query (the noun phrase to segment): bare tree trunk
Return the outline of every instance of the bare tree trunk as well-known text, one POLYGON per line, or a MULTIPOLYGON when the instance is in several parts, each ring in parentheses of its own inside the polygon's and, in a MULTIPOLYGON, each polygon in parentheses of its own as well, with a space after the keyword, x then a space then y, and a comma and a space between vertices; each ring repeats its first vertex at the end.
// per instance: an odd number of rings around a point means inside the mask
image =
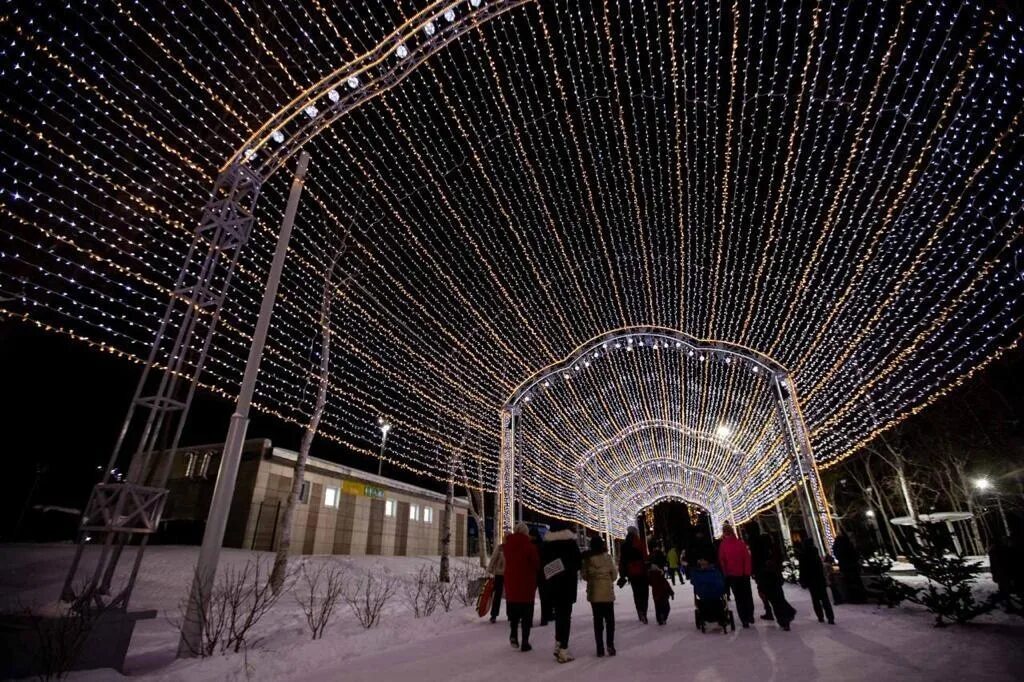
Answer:
POLYGON ((450 582, 450 548, 452 532, 452 520, 454 489, 454 456, 449 463, 449 471, 447 491, 444 510, 443 531, 441 546, 441 554, 439 574, 439 582, 447 583, 450 582))
POLYGON ((320 318, 321 335, 322 339, 319 372, 319 387, 314 409, 301 441, 300 447, 293 470, 292 485, 279 523, 275 558, 270 580, 272 590, 275 595, 282 589, 287 571, 287 563, 291 542, 293 520, 304 477, 304 473, 310 450, 325 408, 329 381, 331 334, 330 321, 332 304, 334 296, 334 270, 344 248, 344 239, 335 254, 325 279, 320 318))
POLYGON ((869 473, 869 480, 872 481, 872 494, 875 499, 878 506, 882 513, 882 517, 881 521, 884 525, 887 535, 892 543, 893 549, 896 554, 904 553, 905 551, 900 538, 893 528, 890 519, 894 518, 895 514, 893 509, 887 498, 877 489, 872 477, 869 473))
POLYGON ((975 555, 979 555, 984 553, 984 547, 973 497, 970 493, 970 484, 967 478, 963 462, 959 461, 955 463, 955 467, 959 480, 959 484, 967 510, 971 515, 969 522, 971 538, 975 555))

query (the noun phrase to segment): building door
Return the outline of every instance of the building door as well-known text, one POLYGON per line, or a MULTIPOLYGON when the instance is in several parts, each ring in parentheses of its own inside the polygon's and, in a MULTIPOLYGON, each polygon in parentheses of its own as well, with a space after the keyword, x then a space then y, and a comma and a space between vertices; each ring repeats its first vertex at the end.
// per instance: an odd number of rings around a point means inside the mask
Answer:
POLYGON ((369 555, 380 555, 383 543, 383 535, 385 504, 384 499, 374 498, 370 502, 370 511, 368 529, 368 536, 366 553, 369 555))
POLYGON ((274 551, 274 546, 281 505, 280 499, 273 498, 264 500, 260 503, 251 545, 251 549, 258 551, 274 551))

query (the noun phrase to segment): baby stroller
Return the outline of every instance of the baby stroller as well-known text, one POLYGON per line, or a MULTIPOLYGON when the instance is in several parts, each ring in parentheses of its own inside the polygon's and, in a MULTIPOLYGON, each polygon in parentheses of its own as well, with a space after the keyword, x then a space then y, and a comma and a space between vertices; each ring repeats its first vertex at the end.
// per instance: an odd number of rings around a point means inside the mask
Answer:
POLYGON ((706 627, 709 623, 716 624, 721 627, 724 635, 730 630, 736 631, 733 612, 728 608, 726 599, 724 595, 718 598, 700 598, 695 596, 695 625, 702 633, 706 631, 706 627))
POLYGON ((718 569, 702 561, 702 566, 692 573, 691 582, 694 586, 695 606, 695 619, 696 627, 702 632, 706 632, 706 624, 715 623, 722 627, 723 634, 727 633, 730 627, 735 632, 735 625, 732 611, 728 607, 726 599, 724 579, 718 569))

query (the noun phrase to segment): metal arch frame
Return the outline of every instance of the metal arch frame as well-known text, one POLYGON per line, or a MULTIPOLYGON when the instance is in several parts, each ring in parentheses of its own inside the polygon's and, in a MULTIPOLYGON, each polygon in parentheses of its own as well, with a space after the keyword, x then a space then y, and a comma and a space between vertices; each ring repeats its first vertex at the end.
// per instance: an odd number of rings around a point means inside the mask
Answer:
POLYGON ((676 421, 655 419, 635 422, 621 429, 609 438, 587 451, 576 467, 581 470, 600 454, 615 447, 626 439, 645 430, 664 429, 678 432, 712 444, 726 450, 733 458, 750 456, 749 452, 738 447, 727 448, 722 439, 676 421))
MULTIPOLYGON (((620 444, 626 439, 646 429, 665 429, 691 436, 714 446, 720 447, 728 453, 732 462, 742 469, 746 466, 746 458, 750 457, 751 453, 738 447, 727 448, 721 438, 707 435, 698 430, 675 421, 665 420, 645 420, 623 428, 612 437, 589 451, 577 466, 578 487, 582 488, 586 470, 596 457, 620 444)), ((707 472, 708 470, 698 467, 689 468, 707 472)), ((670 460, 679 464, 682 460, 670 460)), ((648 462, 644 462, 641 466, 645 466, 648 462)), ((725 481, 719 481, 723 486, 725 481)), ((655 459, 665 459, 660 457, 655 459)))
MULTIPOLYGON (((591 489, 597 492, 597 497, 589 492, 584 495, 591 502, 600 497, 607 498, 611 493, 612 489, 617 487, 623 481, 642 474, 648 467, 656 465, 666 465, 679 468, 684 475, 691 472, 711 480, 717 485, 719 493, 724 490, 731 513, 733 506, 728 493, 728 487, 722 477, 703 467, 689 466, 681 460, 666 456, 660 456, 645 461, 636 469, 622 473, 610 480, 604 487, 603 495, 600 494, 600 488, 592 485, 591 489)), ((702 504, 698 501, 694 500, 698 504, 702 504)))
MULTIPOLYGON (((605 507, 609 510, 613 489, 622 482, 640 474, 647 466, 658 463, 666 463, 677 466, 681 469, 683 474, 690 472, 696 473, 701 477, 705 477, 717 484, 715 497, 725 501, 725 509, 733 523, 739 523, 728 487, 722 478, 702 468, 687 467, 679 461, 668 458, 657 458, 644 463, 643 467, 632 472, 625 473, 612 480, 605 489, 605 507)), ((711 510, 710 501, 699 499, 692 486, 688 486, 686 480, 666 479, 650 484, 644 491, 658 485, 679 485, 681 490, 691 492, 686 498, 687 501, 711 510)), ((632 500, 637 494, 628 497, 616 495, 616 499, 623 499, 632 500)), ((606 518, 606 526, 611 527, 612 522, 611 518, 606 518)))
POLYGON ((543 367, 517 386, 499 412, 501 431, 497 514, 504 532, 511 531, 516 500, 515 478, 519 472, 515 464, 516 442, 516 425, 521 414, 522 404, 531 402, 533 390, 554 376, 560 374, 596 352, 600 353, 614 343, 639 343, 642 347, 654 339, 672 342, 665 347, 685 350, 688 354, 702 352, 735 357, 766 373, 774 391, 778 420, 788 441, 791 458, 791 473, 802 495, 798 494, 805 520, 823 552, 830 548, 836 534, 821 483, 808 432, 790 373, 784 366, 765 354, 738 344, 715 340, 703 340, 673 329, 655 326, 635 326, 616 329, 594 337, 577 347, 563 359, 543 367))
MULTIPOLYGON (((681 483, 673 481, 663 481, 651 485, 624 500, 621 504, 619 510, 621 515, 628 518, 632 511, 638 511, 669 497, 676 497, 686 502, 706 508, 712 518, 712 526, 717 532, 721 528, 723 519, 721 514, 697 500, 686 494, 685 488, 681 483), (678 491, 674 493, 664 493, 652 496, 649 494, 659 487, 672 488, 678 491)), ((723 508, 720 512, 726 512, 723 508)))
POLYGON ((436 0, 400 26, 369 51, 352 60, 300 94, 255 132, 221 167, 209 200, 204 206, 190 246, 175 283, 102 481, 93 489, 79 531, 79 542, 62 591, 62 599, 84 607, 88 602, 126 610, 149 537, 158 528, 167 494, 166 484, 183 429, 239 259, 255 225, 255 209, 263 184, 310 140, 341 117, 399 84, 419 65, 469 31, 506 12, 535 0, 485 0, 476 7, 464 0, 436 0), (142 536, 126 585, 112 598, 106 598, 122 551, 135 535, 142 536), (100 558, 81 592, 73 591, 88 535, 102 538, 100 558), (126 479, 113 481, 112 474, 119 461, 129 457, 126 479), (408 52, 400 58, 395 51, 401 43, 408 52), (137 437, 137 445, 129 451, 127 442, 137 437), (279 146, 268 152, 274 139, 281 139, 279 146), (140 513, 119 513, 128 506, 140 513), (451 22, 443 17, 447 12, 455 12, 451 22), (350 78, 359 79, 354 88, 347 84, 350 78), (312 116, 305 112, 310 105, 317 110, 312 116))
POLYGON ((717 340, 700 339, 675 329, 657 326, 634 326, 618 328, 591 338, 576 348, 561 360, 543 367, 516 387, 501 410, 516 408, 523 401, 530 402, 531 392, 544 381, 569 369, 596 351, 607 350, 607 345, 625 340, 628 345, 637 340, 642 347, 651 339, 671 341, 675 348, 695 352, 712 353, 736 358, 753 365, 770 376, 779 373, 788 374, 788 369, 767 355, 739 344, 717 340))
POLYGON ((340 67, 309 87, 285 105, 269 120, 251 134, 220 170, 224 172, 233 165, 248 165, 265 181, 278 170, 310 140, 348 113, 399 84, 422 63, 466 33, 517 7, 536 2, 536 0, 484 0, 476 7, 466 0, 435 0, 382 39, 376 46, 340 67), (400 46, 407 51, 403 58, 396 53, 400 46), (275 148, 275 137, 281 140, 275 148), (444 17, 451 12, 451 21, 444 17))

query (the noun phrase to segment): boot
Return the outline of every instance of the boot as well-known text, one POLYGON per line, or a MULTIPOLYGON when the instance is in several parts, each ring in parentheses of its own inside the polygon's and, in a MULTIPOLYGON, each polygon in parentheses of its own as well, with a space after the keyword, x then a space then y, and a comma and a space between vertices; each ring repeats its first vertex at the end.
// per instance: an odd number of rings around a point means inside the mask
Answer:
POLYGON ((616 655, 616 650, 614 646, 610 643, 609 643, 607 647, 607 650, 608 656, 612 657, 616 655))
POLYGON ((510 644, 512 648, 519 648, 520 644, 517 636, 514 635, 510 637, 510 644))
POLYGON ((569 653, 568 649, 560 648, 556 656, 558 663, 567 663, 573 661, 574 657, 569 653))
POLYGON ((597 648, 597 654, 596 652, 597 657, 604 657, 605 655, 605 649, 603 645, 604 644, 598 643, 597 648))

